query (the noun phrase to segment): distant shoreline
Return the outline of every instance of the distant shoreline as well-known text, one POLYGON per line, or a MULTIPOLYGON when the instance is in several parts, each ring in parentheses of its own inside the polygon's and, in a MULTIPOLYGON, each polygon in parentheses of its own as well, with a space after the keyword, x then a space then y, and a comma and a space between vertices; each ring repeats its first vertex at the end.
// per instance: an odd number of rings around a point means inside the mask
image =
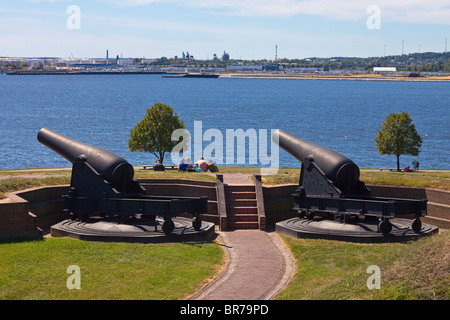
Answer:
MULTIPOLYGON (((428 76, 424 75, 413 77, 402 75, 380 74, 352 74, 348 75, 340 74, 305 74, 283 73, 212 73, 210 74, 205 74, 205 78, 242 79, 274 79, 309 80, 342 80, 365 81, 402 81, 425 82, 450 82, 450 75, 436 76, 428 76)), ((183 73, 160 71, 101 71, 97 72, 81 71, 15 71, 13 72, 6 72, 7 75, 122 75, 145 74, 154 75, 158 74, 165 75, 187 75, 183 73)), ((182 77, 191 78, 188 76, 184 76, 182 77)))
POLYGON ((122 72, 118 71, 101 71, 97 72, 81 71, 44 71, 14 71, 12 72, 6 72, 7 75, 89 75, 120 74, 167 74, 163 71, 126 71, 122 72))
POLYGON ((450 76, 418 76, 420 77, 399 76, 376 74, 353 74, 349 75, 311 74, 234 74, 221 75, 221 78, 247 79, 281 79, 304 80, 337 80, 360 81, 409 81, 416 82, 420 81, 431 82, 450 82, 450 76))

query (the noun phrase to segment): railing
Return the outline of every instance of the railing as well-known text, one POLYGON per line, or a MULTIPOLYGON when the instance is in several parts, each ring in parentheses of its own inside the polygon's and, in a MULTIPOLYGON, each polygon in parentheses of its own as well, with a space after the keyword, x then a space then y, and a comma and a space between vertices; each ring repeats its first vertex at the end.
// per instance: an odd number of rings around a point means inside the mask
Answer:
POLYGON ((266 219, 264 203, 264 197, 262 185, 261 176, 260 174, 254 174, 255 188, 257 203, 258 214, 259 228, 261 230, 266 230, 266 219))
POLYGON ((219 217, 219 227, 221 231, 226 231, 227 229, 227 220, 226 203, 225 192, 223 180, 223 174, 216 174, 216 178, 217 184, 216 188, 217 192, 217 206, 219 217))

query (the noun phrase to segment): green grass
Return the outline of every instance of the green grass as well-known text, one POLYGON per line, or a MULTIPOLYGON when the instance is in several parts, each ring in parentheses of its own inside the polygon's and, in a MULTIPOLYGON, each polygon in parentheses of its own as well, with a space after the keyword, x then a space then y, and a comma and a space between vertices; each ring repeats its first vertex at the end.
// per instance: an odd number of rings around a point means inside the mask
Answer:
POLYGON ((279 168, 277 174, 273 175, 268 175, 262 176, 262 181, 264 185, 272 185, 293 184, 297 184, 299 183, 300 173, 300 167, 296 168, 291 167, 288 167, 284 168, 279 168))
MULTIPOLYGON (((385 185, 402 186, 422 188, 432 188, 444 190, 450 190, 450 170, 421 170, 417 172, 401 172, 381 171, 374 169, 360 169, 360 179, 367 185, 385 185)), ((280 168, 276 175, 266 176, 261 177, 265 185, 292 184, 299 184, 300 168, 280 168)))
POLYGON ((70 183, 70 175, 59 176, 53 176, 49 176, 43 177, 36 178, 38 177, 29 178, 31 177, 19 177, 15 176, 2 179, 0 179, 0 199, 5 198, 7 193, 18 191, 26 189, 52 185, 62 185, 70 183))
MULTIPOLYGON (((402 186, 424 188, 432 188, 450 191, 450 170, 421 170, 418 172, 402 172, 380 171, 376 169, 361 169, 361 174, 360 179, 368 185, 387 185, 402 186)), ((59 168, 55 170, 49 169, 19 170, 0 170, 0 199, 4 198, 7 193, 35 187, 50 185, 66 184, 70 182, 70 177, 71 173, 70 169, 59 168)), ((183 172, 179 172, 175 170, 168 170, 164 172, 156 172, 152 170, 142 170, 142 167, 135 167, 135 178, 140 179, 182 179, 216 182, 215 175, 209 172, 201 173, 183 172)), ((266 175, 262 176, 263 185, 299 184, 300 168, 290 167, 280 167, 276 175, 266 175)), ((260 168, 256 167, 244 167, 220 166, 220 173, 238 173, 251 175, 260 173, 260 168)))
POLYGON ((277 299, 283 300, 302 299, 352 300, 409 299, 450 299, 450 232, 424 238, 414 242, 400 243, 370 244, 352 243, 327 240, 283 238, 285 242, 294 254, 297 266, 296 273, 289 286, 278 295, 277 299), (381 288, 369 290, 367 286, 367 280, 372 274, 367 274, 367 267, 375 265, 381 268, 381 288))
POLYGON ((195 242, 162 244, 112 243, 90 242, 64 238, 46 238, 43 240, 27 241, 11 243, 0 243, 0 299, 26 300, 31 299, 47 300, 60 299, 119 299, 123 300, 134 299, 152 299, 165 300, 182 299, 203 285, 207 279, 215 275, 223 264, 223 251, 215 242, 195 242), (81 280, 81 289, 69 290, 66 285, 67 279, 72 275, 67 273, 67 268, 72 265, 80 266, 81 280))
POLYGON ((450 191, 450 170, 421 170, 417 172, 397 172, 373 170, 361 170, 361 180, 370 185, 389 185, 413 187, 424 188, 432 188, 450 191))
POLYGON ((215 175, 210 174, 206 173, 188 172, 179 171, 175 170, 169 170, 162 172, 155 171, 151 170, 135 170, 135 178, 138 179, 182 179, 193 180, 206 181, 215 182, 216 180, 215 175))

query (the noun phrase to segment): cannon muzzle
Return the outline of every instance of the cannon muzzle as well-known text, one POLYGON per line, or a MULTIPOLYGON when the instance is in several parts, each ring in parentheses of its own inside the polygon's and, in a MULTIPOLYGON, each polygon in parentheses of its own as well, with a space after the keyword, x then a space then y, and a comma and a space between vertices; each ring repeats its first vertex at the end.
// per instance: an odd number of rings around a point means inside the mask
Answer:
POLYGON ((273 136, 273 141, 290 154, 304 164, 306 164, 313 161, 323 172, 329 180, 330 180, 344 193, 348 190, 354 190, 356 184, 358 183, 360 175, 359 167, 350 159, 335 151, 304 140, 288 133, 282 130, 277 130, 273 136))
POLYGON ((38 133, 37 137, 38 141, 54 151, 72 163, 80 158, 87 162, 91 167, 107 181, 111 183, 116 190, 123 191, 123 186, 129 185, 132 181, 134 176, 134 170, 131 164, 121 157, 111 152, 70 138, 46 128, 42 128, 38 133))

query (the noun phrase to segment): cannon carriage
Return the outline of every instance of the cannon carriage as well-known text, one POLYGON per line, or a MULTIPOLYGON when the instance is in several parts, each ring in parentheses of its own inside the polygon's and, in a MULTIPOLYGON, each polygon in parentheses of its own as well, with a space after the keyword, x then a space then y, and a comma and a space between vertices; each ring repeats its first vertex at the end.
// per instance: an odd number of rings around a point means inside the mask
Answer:
POLYGON ((277 130, 273 137, 274 142, 302 163, 299 184, 294 194, 294 209, 301 218, 313 219, 317 215, 324 216, 345 222, 351 219, 379 219, 378 230, 384 234, 389 234, 392 229, 391 219, 402 216, 413 217, 411 227, 415 233, 419 233, 422 227, 420 217, 426 216, 427 204, 427 199, 408 199, 377 197, 371 196, 371 190, 360 179, 360 171, 358 166, 350 159, 335 151, 301 139, 282 130, 277 130))
POLYGON ((73 164, 70 186, 67 194, 63 196, 65 200, 65 211, 69 213, 72 220, 87 221, 90 216, 95 214, 112 218, 117 216, 123 223, 132 218, 139 218, 143 220, 155 220, 157 216, 163 217, 164 221, 162 227, 163 233, 170 234, 176 227, 171 219, 183 213, 193 214, 192 226, 196 230, 200 230, 202 225, 201 214, 207 213, 207 197, 154 196, 145 194, 146 190, 138 181, 134 180, 134 167, 121 157, 109 151, 70 138, 46 128, 39 130, 37 140, 59 154, 73 164))

